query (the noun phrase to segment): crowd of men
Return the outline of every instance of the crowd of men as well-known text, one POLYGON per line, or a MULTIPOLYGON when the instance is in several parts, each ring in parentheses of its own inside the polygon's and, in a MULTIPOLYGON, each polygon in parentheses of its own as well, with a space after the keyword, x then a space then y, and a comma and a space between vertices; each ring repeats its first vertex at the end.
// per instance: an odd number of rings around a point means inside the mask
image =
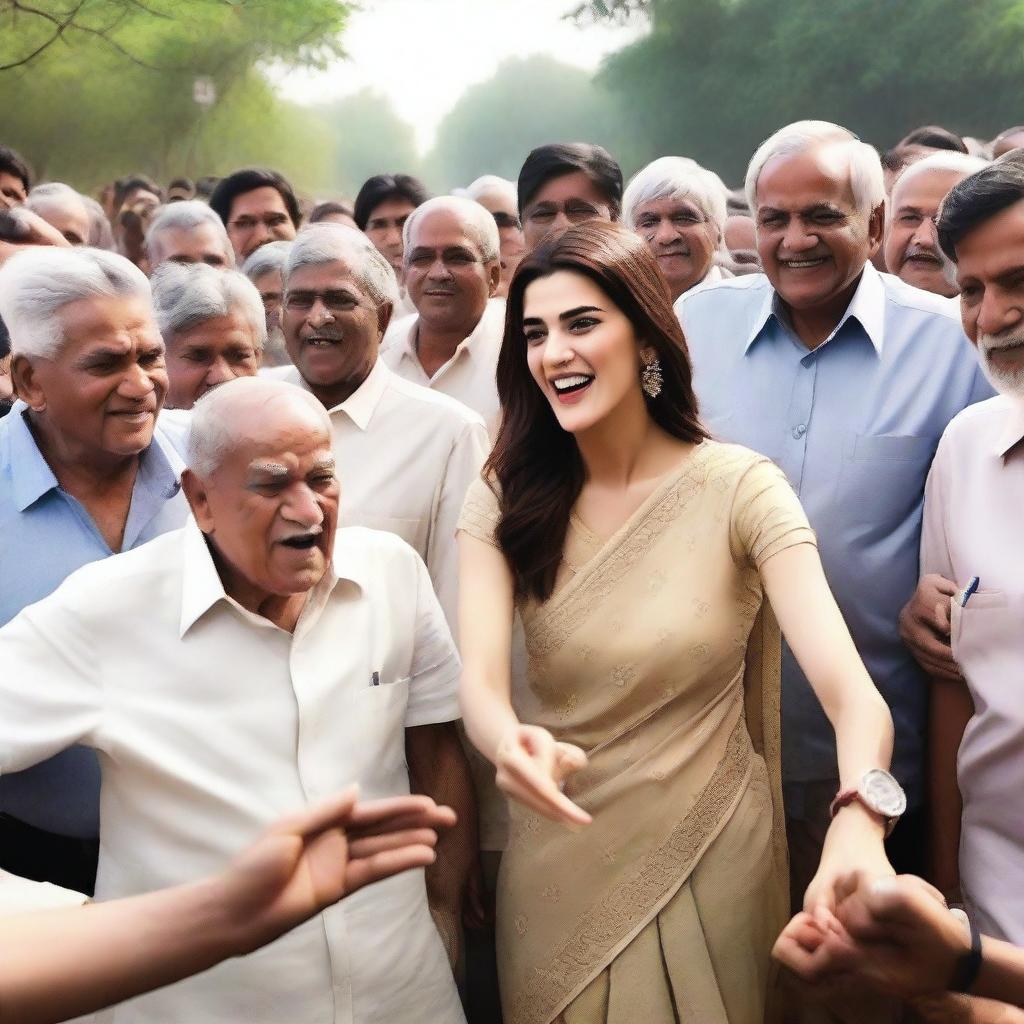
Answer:
MULTIPOLYGON (((26 161, 0 145, 0 771, 0 869, 43 884, 54 903, 75 892, 112 900, 211 874, 285 812, 357 782, 369 799, 421 793, 458 812, 431 865, 361 890, 263 950, 119 1007, 116 1021, 497 1021, 487 923, 504 832, 503 801, 459 729, 456 518, 501 422, 495 370, 504 334, 504 294, 520 260, 547 233, 594 218, 622 221, 651 247, 685 332, 702 418, 713 436, 763 452, 785 471, 815 528, 825 572, 866 666, 891 708, 897 736, 893 767, 909 803, 886 848, 897 873, 926 877, 990 936, 1024 946, 1024 700, 1024 547, 1017 517, 1024 504, 1024 147, 1024 126, 983 143, 928 125, 882 153, 825 121, 782 128, 754 153, 742 190, 687 157, 663 156, 625 180, 613 157, 594 144, 546 144, 527 155, 516 183, 489 174, 439 197, 405 173, 371 177, 352 202, 306 200, 275 170, 243 169, 218 180, 122 178, 93 199, 60 182, 34 183, 26 161)), ((783 650, 783 788, 795 908, 816 870, 839 777, 833 732, 795 658, 783 650)), ((787 962, 810 975, 828 974, 827 951, 795 950, 787 962)), ((974 1020, 998 1020, 1005 1009, 976 1004, 974 1020)), ((836 962, 852 963, 848 935, 836 962)))

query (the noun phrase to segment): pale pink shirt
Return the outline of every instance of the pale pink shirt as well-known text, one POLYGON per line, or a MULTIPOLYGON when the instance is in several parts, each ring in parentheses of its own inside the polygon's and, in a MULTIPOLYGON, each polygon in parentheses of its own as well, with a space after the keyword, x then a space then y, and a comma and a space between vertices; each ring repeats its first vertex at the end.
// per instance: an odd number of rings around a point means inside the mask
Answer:
POLYGON ((976 710, 965 731, 958 758, 958 780, 964 803, 959 865, 964 898, 983 932, 1019 944, 1024 943, 1024 529, 1024 401, 1001 395, 965 409, 951 421, 942 438, 927 481, 921 556, 921 574, 937 573, 955 582, 961 593, 975 575, 980 578, 979 588, 962 607, 959 596, 952 601, 952 648, 970 689, 976 710))
POLYGON ((495 298, 489 301, 474 331, 458 345, 453 356, 431 376, 426 375, 416 350, 418 313, 392 322, 382 342, 381 357, 389 368, 404 379, 447 395, 466 405, 483 418, 493 439, 501 416, 496 384, 496 368, 504 331, 505 299, 495 298))

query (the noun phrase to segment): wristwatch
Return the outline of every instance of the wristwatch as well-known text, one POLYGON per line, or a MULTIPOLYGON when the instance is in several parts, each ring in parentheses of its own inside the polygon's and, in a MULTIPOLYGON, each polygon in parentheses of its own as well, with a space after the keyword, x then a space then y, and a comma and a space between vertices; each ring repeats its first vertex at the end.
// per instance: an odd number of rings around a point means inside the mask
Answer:
POLYGON ((895 778, 887 771, 880 769, 872 769, 863 776, 857 787, 840 791, 831 804, 830 814, 833 819, 839 810, 855 801, 859 801, 870 810, 885 820, 885 837, 890 835, 898 820, 906 810, 907 803, 905 792, 895 778))

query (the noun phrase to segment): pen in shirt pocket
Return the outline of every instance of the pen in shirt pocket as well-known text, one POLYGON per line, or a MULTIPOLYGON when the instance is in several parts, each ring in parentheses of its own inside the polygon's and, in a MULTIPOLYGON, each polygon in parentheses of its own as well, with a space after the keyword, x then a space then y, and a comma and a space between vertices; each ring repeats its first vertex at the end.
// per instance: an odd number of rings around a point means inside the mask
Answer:
POLYGON ((380 675, 378 671, 374 671, 371 676, 370 681, 370 686, 372 687, 380 685, 380 675))
POLYGON ((965 607, 971 596, 978 590, 980 583, 980 578, 977 576, 973 576, 966 587, 957 595, 957 600, 961 607, 965 607))

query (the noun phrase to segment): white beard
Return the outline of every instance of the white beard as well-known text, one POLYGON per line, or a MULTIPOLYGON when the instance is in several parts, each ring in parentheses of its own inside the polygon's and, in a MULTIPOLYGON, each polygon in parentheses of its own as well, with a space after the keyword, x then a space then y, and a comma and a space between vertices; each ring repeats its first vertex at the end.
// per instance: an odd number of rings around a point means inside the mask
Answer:
POLYGON ((1014 345, 1024 345, 1024 330, 1016 328, 1013 332, 1000 336, 979 334, 977 343, 980 365, 985 376, 996 391, 1009 397, 1024 401, 1024 366, 1012 371, 1002 370, 992 365, 990 356, 992 351, 1014 345))

